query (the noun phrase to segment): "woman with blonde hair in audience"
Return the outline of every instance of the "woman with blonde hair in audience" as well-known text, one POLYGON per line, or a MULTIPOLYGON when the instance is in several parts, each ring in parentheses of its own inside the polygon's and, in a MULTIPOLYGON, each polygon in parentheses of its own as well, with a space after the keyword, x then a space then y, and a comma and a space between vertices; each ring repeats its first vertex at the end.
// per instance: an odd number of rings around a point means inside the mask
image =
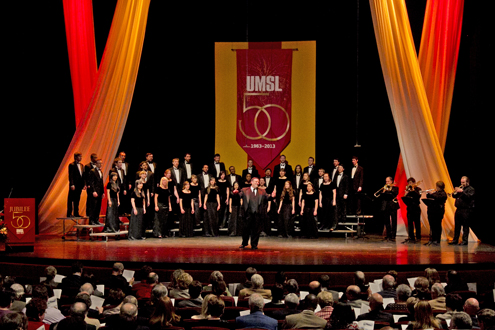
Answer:
POLYGON ((203 319, 207 319, 208 315, 208 303, 211 298, 216 297, 214 294, 209 294, 204 297, 202 305, 200 314, 198 315, 194 315, 190 318, 198 320, 203 319))
POLYGON ((408 325, 407 329, 430 329, 434 328, 436 329, 441 328, 441 322, 434 317, 432 309, 429 303, 423 300, 417 303, 414 308, 414 316, 415 320, 408 325))
POLYGON ((190 298, 189 291, 189 285, 193 280, 192 276, 188 273, 184 273, 179 276, 177 280, 178 288, 176 288, 172 289, 169 293, 169 297, 172 298, 190 298))
POLYGON ((176 314, 172 303, 170 297, 164 296, 157 301, 154 305, 155 309, 150 318, 149 325, 151 330, 165 329, 169 327, 178 325, 180 321, 180 316, 176 314))
POLYGON ((433 268, 426 268, 425 271, 425 276, 428 280, 429 284, 429 288, 431 292, 432 285, 436 283, 441 283, 440 275, 439 274, 437 270, 433 268))

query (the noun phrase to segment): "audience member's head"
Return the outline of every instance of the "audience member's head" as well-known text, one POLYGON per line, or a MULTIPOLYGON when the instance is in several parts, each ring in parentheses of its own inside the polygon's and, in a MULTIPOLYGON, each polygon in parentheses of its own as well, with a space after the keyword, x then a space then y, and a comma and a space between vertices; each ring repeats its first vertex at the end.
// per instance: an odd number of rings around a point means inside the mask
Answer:
POLYGON ((151 266, 145 265, 142 268, 137 271, 136 272, 134 278, 135 276, 136 281, 147 281, 148 277, 149 274, 153 271, 151 266))
POLYGON ((0 291, 0 308, 6 309, 11 307, 11 303, 12 304, 14 300, 15 294, 13 290, 9 288, 1 288, 0 291))
POLYGON ((252 267, 248 267, 246 270, 245 274, 246 278, 247 281, 251 281, 251 279, 252 275, 257 274, 257 270, 256 269, 252 267))
POLYGON ((24 287, 21 284, 15 283, 13 284, 12 284, 10 288, 13 290, 14 294, 14 299, 17 300, 21 300, 25 293, 24 287))
POLYGON ((298 282, 294 279, 290 279, 287 281, 286 288, 286 289, 288 293, 293 293, 297 295, 299 295, 299 289, 298 282))
POLYGON ((437 270, 433 268, 426 268, 425 271, 425 277, 428 278, 430 290, 434 283, 441 283, 440 276, 437 270))
POLYGON ((285 271, 281 270, 277 272, 275 276, 275 283, 278 284, 285 285, 287 281, 287 277, 285 271))
POLYGON ((319 276, 319 280, 318 281, 321 285, 322 290, 324 289, 328 289, 328 288, 330 284, 330 279, 329 275, 325 274, 323 274, 319 276))
POLYGON ((155 284, 159 283, 159 277, 157 273, 153 272, 149 272, 146 278, 145 277, 146 283, 153 285, 157 285, 155 284))
POLYGON ((461 311, 463 310, 464 302, 463 298, 458 294, 450 293, 446 295, 446 307, 447 311, 461 311))
POLYGON ((136 307, 140 307, 138 305, 138 301, 136 297, 131 295, 126 296, 123 300, 122 303, 123 304, 130 303, 136 305, 136 307))
POLYGON ((378 309, 383 308, 383 298, 380 294, 376 293, 375 293, 371 295, 369 299, 369 304, 370 310, 374 310, 378 309))
POLYGON ((396 281, 394 277, 392 275, 388 274, 384 276, 382 282, 382 287, 384 291, 390 290, 394 290, 396 281))
POLYGON ((195 299, 199 298, 200 295, 202 290, 202 284, 201 282, 197 280, 193 280, 189 285, 189 294, 191 299, 195 299))
POLYGON ((310 310, 314 311, 317 308, 318 304, 318 297, 311 293, 307 295, 306 296, 304 300, 304 305, 306 310, 310 310))
MULTIPOLYGON (((149 324, 155 327, 160 328, 164 328, 169 327, 176 323, 180 321, 180 317, 176 314, 172 302, 170 298, 164 295, 155 305, 155 309, 150 318, 149 324)), ((136 319, 137 317, 137 308, 136 310, 136 319)))
POLYGON ((71 266, 71 270, 72 274, 77 274, 81 275, 83 271, 83 266, 81 262, 75 261, 71 266))
POLYGON ((397 282, 398 272, 394 270, 390 270, 385 274, 388 275, 389 275, 393 277, 394 279, 394 287, 397 282))
POLYGON ((79 301, 78 301, 71 305, 70 311, 69 313, 70 317, 76 318, 80 318, 84 320, 85 316, 86 317, 88 310, 88 306, 85 302, 79 301))
POLYGON ((473 316, 477 315, 477 314, 479 310, 480 309, 478 300, 474 298, 470 298, 466 300, 464 304, 464 313, 465 311, 468 315, 473 316))
POLYGON ((347 287, 346 292, 346 297, 348 301, 352 301, 358 299, 361 291, 358 285, 351 285, 347 287))
POLYGON ((285 300, 285 305, 286 305, 288 309, 296 309, 300 302, 299 297, 294 293, 290 293, 286 295, 285 300))
POLYGON ((28 328, 28 320, 26 316, 22 313, 13 312, 11 313, 5 314, 0 320, 0 328, 3 330, 27 330, 28 328))
POLYGON ((449 329, 472 329, 472 320, 470 316, 465 312, 454 312, 452 316, 449 329))
POLYGON ((429 282, 427 278, 423 277, 418 277, 415 281, 414 286, 415 290, 420 293, 428 293, 429 291, 429 282))
POLYGON ((178 278, 181 274, 185 272, 183 269, 176 269, 171 275, 171 279, 169 287, 172 288, 177 288, 178 286, 177 282, 178 278))
POLYGON ((132 322, 130 323, 136 322, 137 319, 138 309, 136 305, 129 303, 125 303, 127 304, 123 304, 120 310, 120 319, 123 321, 128 322, 132 322))
POLYGON ((409 285, 404 284, 400 284, 397 288, 396 290, 397 294, 397 302, 405 303, 412 293, 412 291, 409 285))
POLYGON ((92 284, 90 283, 84 283, 80 288, 80 292, 84 292, 88 294, 88 295, 92 295, 94 291, 94 288, 92 284))
POLYGON ((366 282, 366 280, 364 272, 360 271, 356 271, 354 275, 354 284, 360 286, 365 284, 366 282))
POLYGON ((495 328, 495 312, 494 310, 485 308, 485 309, 480 310, 477 315, 478 317, 480 328, 482 330, 486 330, 495 328))
POLYGON ((40 298, 45 300, 47 302, 50 296, 48 291, 48 287, 44 285, 35 285, 34 287, 33 285, 32 296, 34 298, 40 298))
POLYGON ((225 309, 225 305, 224 301, 220 298, 214 295, 208 301, 207 313, 208 313, 209 318, 220 318, 223 314, 225 309))
POLYGON ((417 303, 414 308, 414 316, 415 320, 413 323, 413 329, 423 329, 440 328, 440 322, 433 317, 433 312, 430 304, 426 301, 422 300, 417 303))
POLYGON ((43 321, 46 309, 47 309, 47 303, 45 300, 38 298, 32 298, 26 305, 26 311, 25 313, 28 318, 28 320, 32 321, 39 322, 43 321))
POLYGON ((284 288, 282 284, 278 283, 277 283, 272 287, 271 291, 272 295, 272 302, 277 303, 281 302, 283 300, 284 292, 284 288))
POLYGON ((122 274, 124 270, 124 265, 122 263, 118 262, 114 263, 114 264, 112 268, 112 272, 116 274, 122 274))
POLYGON ((219 271, 213 271, 210 276, 209 281, 211 285, 213 282, 217 282, 223 280, 224 280, 223 274, 219 271))
POLYGON ((53 266, 49 266, 44 269, 46 280, 48 282, 49 282, 54 279, 57 274, 57 269, 53 266))
POLYGON ((189 286, 189 285, 193 280, 192 276, 191 275, 187 273, 184 273, 179 276, 177 284, 178 284, 178 288, 181 290, 187 290, 189 286))
POLYGON ((407 299, 406 304, 406 308, 409 312, 410 315, 414 315, 414 309, 415 305, 419 302, 419 299, 416 297, 411 297, 407 299))
POLYGON ((251 313, 253 313, 259 311, 263 311, 264 304, 264 300, 262 296, 260 294, 254 293, 249 297, 248 302, 250 309, 251 313))
POLYGON ((166 286, 160 283, 156 285, 155 285, 152 290, 151 293, 151 297, 153 302, 155 302, 162 298, 163 297, 168 295, 168 290, 166 286))
POLYGON ((125 296, 124 292, 119 288, 114 288, 109 290, 108 296, 106 300, 106 303, 109 305, 114 305, 116 306, 121 304, 125 296))
POLYGON ((89 311, 90 306, 91 308, 92 301, 91 303, 91 298, 89 294, 85 292, 81 292, 76 295, 74 302, 82 302, 86 304, 86 307, 89 311))
POLYGON ((226 295, 227 293, 227 286, 226 282, 222 280, 223 281, 213 282, 212 285, 212 293, 218 296, 226 295))
POLYGON ((317 295, 318 303, 322 309, 327 306, 333 306, 334 301, 333 300, 333 294, 327 291, 322 291, 317 295))
POLYGON ((314 294, 316 297, 320 291, 321 293, 321 284, 317 281, 313 281, 309 283, 309 288, 308 290, 310 294, 314 294))
POLYGON ((431 288, 431 295, 432 299, 436 299, 436 298, 445 296, 445 291, 443 285, 440 283, 434 283, 431 288))
POLYGON ((262 276, 258 274, 254 274, 251 278, 252 286, 253 289, 260 289, 263 287, 264 281, 262 276))

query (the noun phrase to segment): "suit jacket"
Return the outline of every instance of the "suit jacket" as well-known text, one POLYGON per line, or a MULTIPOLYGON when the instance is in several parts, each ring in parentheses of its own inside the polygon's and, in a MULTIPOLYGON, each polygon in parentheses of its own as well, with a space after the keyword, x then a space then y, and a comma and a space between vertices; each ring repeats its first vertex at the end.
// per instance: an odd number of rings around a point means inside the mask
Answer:
MULTIPOLYGON (((233 182, 237 181, 238 182, 240 187, 242 188, 241 186, 243 182, 244 182, 242 177, 239 175, 235 174, 234 177, 235 177, 235 181, 233 182)), ((231 178, 231 176, 233 175, 229 174, 226 176, 226 180, 230 183, 229 184, 231 188, 233 186, 231 178)))
POLYGON ((169 168, 169 169, 171 172, 171 177, 177 187, 177 191, 182 191, 182 188, 183 184, 186 180, 186 176, 187 176, 186 172, 183 168, 179 166, 178 169, 180 177, 181 178, 177 178, 173 167, 169 168))
POLYGON ((286 318, 282 328, 287 329, 303 328, 306 329, 324 329, 327 324, 326 320, 315 315, 313 311, 309 310, 303 310, 301 313, 289 315, 286 318))
MULTIPOLYGON (((253 166, 252 169, 252 174, 251 172, 252 177, 258 177, 259 179, 259 173, 255 166, 253 166)), ((247 174, 249 173, 248 168, 247 168, 242 171, 242 179, 245 180, 247 174)))
POLYGON ((278 320, 285 320, 288 315, 297 314, 302 312, 301 310, 295 309, 283 308, 285 309, 279 309, 272 312, 273 319, 274 318, 278 320))
MULTIPOLYGON (((191 177, 190 178, 187 174, 187 169, 186 164, 187 163, 184 162, 180 163, 179 167, 183 169, 185 174, 186 179, 189 181, 190 181, 191 177)), ((194 171, 194 167, 192 162, 189 162, 190 167, 191 175, 196 174, 194 171)))
MULTIPOLYGON (((259 188, 255 197, 254 193, 251 191, 251 187, 246 187, 241 190, 240 194, 242 199, 243 199, 243 203, 244 211, 247 212, 250 205, 250 201, 254 199, 253 203, 255 203, 254 207, 256 207, 256 210, 253 208, 252 211, 260 212, 260 208, 261 208, 264 202, 264 201, 267 197, 265 190, 259 188)), ((252 204, 251 206, 252 208, 254 206, 252 204)))
POLYGON ((356 321, 367 320, 382 322, 387 322, 392 327, 394 327, 394 319, 392 314, 383 311, 383 308, 379 308, 358 316, 356 320, 356 321))
POLYGON ((259 289, 245 288, 239 291, 239 299, 243 299, 247 298, 253 294, 257 293, 261 295, 264 299, 270 299, 272 298, 272 294, 270 289, 259 289))
POLYGON ((76 189, 82 189, 84 186, 84 167, 82 163, 80 163, 81 169, 81 171, 80 171, 76 162, 74 162, 69 164, 68 169, 69 182, 69 186, 75 186, 76 189))
POLYGON ((269 195, 270 194, 273 192, 275 184, 275 179, 273 177, 269 177, 269 183, 267 180, 268 177, 265 177, 266 187, 267 185, 266 191, 269 195))
MULTIPOLYGON (((348 195, 349 193, 349 180, 347 175, 343 173, 338 187, 337 188, 337 198, 343 198, 344 195, 348 195)), ((337 186, 338 176, 339 175, 337 175, 334 182, 335 184, 335 186, 337 186)))
MULTIPOLYGON (((293 170, 291 166, 286 161, 285 165, 285 169, 287 178, 290 180, 292 179, 293 175, 293 170)), ((274 166, 273 176, 275 177, 279 177, 280 168, 280 164, 274 166)))
POLYGON ((103 198, 102 197, 104 193, 104 181, 103 172, 100 178, 99 172, 97 168, 94 168, 89 172, 87 182, 88 187, 87 190, 88 194, 92 195, 95 191, 97 193, 99 198, 103 198))
POLYGON ((363 169, 362 167, 358 165, 355 173, 354 178, 352 178, 352 167, 350 173, 349 178, 351 178, 352 184, 352 189, 355 191, 357 191, 359 187, 362 187, 363 185, 363 169))
POLYGON ((88 176, 90 171, 94 168, 92 163, 91 162, 85 165, 84 166, 84 172, 83 177, 85 185, 87 185, 88 176))
POLYGON ((205 182, 203 171, 201 173, 197 175, 198 179, 198 183, 200 187, 201 195, 202 196, 204 197, 205 196, 205 192, 209 184, 209 179, 215 176, 209 173, 208 174, 208 178, 205 182))
POLYGON ((157 167, 157 166, 156 162, 153 162, 149 163, 148 161, 148 165, 149 171, 153 172, 151 173, 156 173, 157 167), (152 170, 150 164, 152 164, 153 168, 152 170))
POLYGON ((277 330, 278 321, 272 318, 265 315, 260 311, 255 312, 244 316, 240 316, 236 318, 236 323, 238 328, 260 328, 272 330, 277 330))
MULTIPOLYGON (((310 181, 313 182, 317 177, 318 179, 318 170, 315 164, 314 165, 313 163, 312 168, 310 175, 310 181)), ((307 166, 303 169, 303 173, 308 173, 309 171, 309 166, 307 166)))
POLYGON ((430 300, 428 302, 433 310, 445 310, 446 308, 446 298, 445 296, 442 296, 438 297, 436 299, 430 300))
MULTIPOLYGON (((214 177, 218 179, 219 175, 220 177, 220 172, 217 173, 216 166, 215 168, 215 163, 212 163, 208 165, 209 173, 214 176, 214 177)), ((226 170, 225 165, 223 162, 219 162, 220 167, 220 171, 224 171, 227 174, 226 170)))

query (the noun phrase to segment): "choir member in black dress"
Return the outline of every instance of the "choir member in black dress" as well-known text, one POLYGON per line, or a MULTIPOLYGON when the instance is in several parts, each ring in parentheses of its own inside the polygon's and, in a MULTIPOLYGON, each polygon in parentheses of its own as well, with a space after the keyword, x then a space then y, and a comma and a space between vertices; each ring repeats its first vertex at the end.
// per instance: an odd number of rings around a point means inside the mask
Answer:
POLYGON ((88 199, 90 199, 88 212, 89 222, 90 225, 100 225, 99 218, 101 207, 102 200, 105 196, 104 195, 104 191, 103 174, 101 170, 102 164, 102 160, 98 159, 96 162, 96 167, 91 170, 88 175, 87 183, 87 187, 88 199))
POLYGON ((243 188, 250 187, 251 185, 251 178, 252 180, 251 174, 247 173, 249 174, 246 174, 246 177, 241 187, 241 189, 243 188))
POLYGON ((228 206, 230 189, 230 185, 226 178, 226 174, 225 171, 221 171, 219 177, 217 181, 217 185, 219 189, 220 204, 220 208, 218 217, 220 222, 221 220, 220 228, 224 228, 226 225, 229 212, 228 211, 228 206))
POLYGON ((314 238, 318 238, 318 232, 317 223, 314 218, 317 216, 318 206, 318 194, 316 193, 312 184, 309 183, 305 186, 307 187, 307 191, 302 200, 301 212, 300 213, 302 217, 302 222, 301 229, 303 237, 314 238))
MULTIPOLYGON (((300 187, 298 195, 298 204, 300 208, 302 205, 302 197, 306 194, 307 190, 307 186, 310 182, 310 177, 308 173, 304 173, 302 177, 302 182, 300 183, 300 187)), ((314 184, 313 187, 314 189, 314 184)))
POLYGON ((79 205, 81 193, 85 187, 84 180, 84 168, 81 162, 82 158, 82 153, 76 152, 74 155, 74 162, 69 164, 68 168, 69 186, 69 190, 67 202, 67 217, 72 217, 72 212, 74 213, 74 217, 80 217, 79 212, 79 205))
POLYGON ((171 228, 168 215, 171 208, 171 204, 169 186, 169 181, 166 177, 162 177, 159 186, 156 188, 154 196, 155 206, 155 214, 153 230, 153 236, 157 238, 166 238, 171 228))
POLYGON ((192 198, 194 203, 194 212, 195 226, 199 226, 201 222, 201 216, 200 209, 202 208, 202 204, 201 191, 200 186, 198 182, 198 178, 194 173, 191 177, 190 189, 192 194, 192 198))
POLYGON ((398 192, 398 187, 394 185, 394 181, 392 177, 387 177, 384 185, 374 196, 378 198, 380 205, 380 214, 382 218, 385 225, 386 231, 386 237, 384 237, 383 241, 395 241, 397 228, 397 212, 400 207, 397 200, 398 192))
POLYGON ((242 218, 242 200, 240 196, 240 191, 241 191, 240 187, 239 182, 235 182, 232 188, 232 192, 230 195, 229 207, 230 217, 228 225, 229 233, 230 236, 237 236, 241 235, 242 225, 243 227, 242 218))
POLYGON ((219 235, 218 226, 218 212, 220 208, 220 202, 219 189, 216 183, 216 179, 213 177, 210 178, 208 189, 207 187, 203 203, 205 212, 204 227, 204 236, 209 237, 213 236, 216 237, 219 235))
POLYGON ((143 189, 144 184, 140 179, 135 181, 135 188, 131 195, 131 205, 132 209, 129 227, 128 239, 131 240, 142 239, 146 239, 143 235, 144 231, 143 222, 143 216, 146 212, 146 198, 143 189))
POLYGON ((195 212, 194 209, 194 203, 192 193, 190 189, 190 183, 186 180, 183 185, 183 188, 180 194, 180 213, 181 211, 179 230, 181 237, 194 237, 194 222, 193 217, 195 212))
POLYGON ((318 218, 320 222, 320 229, 330 229, 332 232, 336 226, 335 208, 336 204, 336 187, 330 179, 330 174, 326 172, 323 176, 323 182, 319 190, 319 207, 318 218))
MULTIPOLYGON (((303 175, 302 169, 301 165, 296 165, 294 169, 294 173, 291 181, 294 192, 296 199, 295 211, 296 217, 300 217, 299 216, 301 210, 301 206, 299 202, 299 197, 301 189, 301 186, 303 175)), ((305 186, 302 188, 306 188, 305 186)))
POLYGON ((407 215, 408 237, 403 243, 415 243, 421 241, 421 221, 420 223, 421 211, 420 206, 421 190, 416 181, 413 177, 409 177, 407 181, 406 191, 402 199, 406 205, 407 209, 407 215))
POLYGON ((445 183, 439 180, 436 184, 435 192, 426 194, 426 198, 433 200, 433 203, 429 203, 427 213, 430 226, 430 241, 424 245, 439 245, 441 239, 442 229, 442 222, 445 212, 445 204, 447 199, 447 195, 444 190, 445 190, 445 183))
POLYGON ((118 232, 120 228, 119 225, 120 222, 118 208, 120 204, 119 194, 120 190, 118 179, 118 174, 113 171, 110 175, 110 179, 106 187, 107 191, 107 205, 105 225, 104 232, 109 233, 113 233, 118 232))
MULTIPOLYGON (((292 218, 295 213, 295 198, 291 183, 289 180, 286 180, 280 196, 279 203, 278 212, 279 216, 278 227, 278 237, 291 238, 293 229, 292 218)), ((282 173, 282 169, 280 172, 282 173)))
MULTIPOLYGON (((125 214, 125 209, 123 206, 123 201, 125 197, 127 197, 128 186, 127 179, 125 172, 123 169, 123 164, 122 159, 119 157, 114 159, 114 161, 112 169, 111 169, 109 175, 113 172, 117 173, 118 177, 117 184, 118 182, 119 188, 119 202, 120 200, 119 209, 119 215, 125 214)), ((119 224, 121 223, 119 219, 119 224)))
POLYGON ((149 168, 148 161, 144 161, 140 163, 140 170, 137 174, 137 178, 143 180, 144 186, 143 190, 145 191, 147 212, 144 216, 144 225, 145 230, 153 228, 154 218, 154 193, 156 184, 155 183, 155 179, 154 174, 149 168), (145 177, 142 172, 146 173, 145 177))
POLYGON ((475 208, 475 189, 470 184, 470 179, 466 176, 461 177, 461 186, 455 188, 455 190, 452 194, 452 197, 455 198, 455 204, 456 210, 454 218, 455 224, 454 236, 453 241, 449 242, 449 245, 457 244, 462 245, 468 245, 468 241, 470 229, 470 223, 473 219, 475 208), (458 244, 462 226, 462 241, 458 244))

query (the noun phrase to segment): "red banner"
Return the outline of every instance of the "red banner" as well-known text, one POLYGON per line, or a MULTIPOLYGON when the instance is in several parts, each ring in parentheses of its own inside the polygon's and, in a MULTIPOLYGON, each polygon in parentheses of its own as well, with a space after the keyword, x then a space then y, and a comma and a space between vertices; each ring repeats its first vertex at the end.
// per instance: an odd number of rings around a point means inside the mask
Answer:
POLYGON ((248 50, 237 50, 237 129, 236 140, 243 150, 262 168, 267 167, 291 141, 291 87, 292 65, 292 49, 250 49, 248 50))
POLYGON ((8 232, 8 245, 17 244, 34 244, 35 238, 35 221, 36 219, 35 198, 6 198, 4 203, 5 211, 5 222, 8 232))

